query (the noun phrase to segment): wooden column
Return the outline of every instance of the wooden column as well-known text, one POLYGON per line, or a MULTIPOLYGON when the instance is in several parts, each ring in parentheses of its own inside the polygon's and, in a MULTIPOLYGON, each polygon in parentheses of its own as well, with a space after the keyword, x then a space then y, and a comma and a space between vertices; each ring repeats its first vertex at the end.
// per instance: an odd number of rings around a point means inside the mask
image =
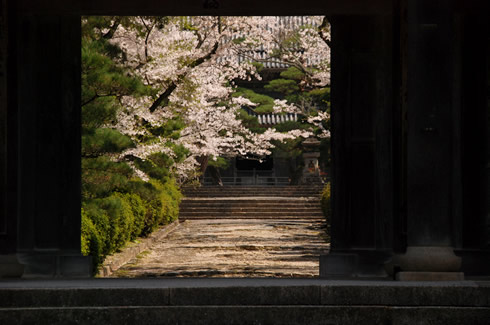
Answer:
POLYGON ((392 16, 335 16, 331 19, 332 29, 331 83, 332 91, 332 200, 331 253, 320 258, 320 276, 354 277, 358 276, 381 277, 387 276, 383 267, 384 262, 391 256, 394 203, 393 157, 394 153, 393 124, 393 75, 392 71, 393 53, 392 16))
POLYGON ((457 86, 454 81, 456 76, 455 53, 454 11, 451 1, 446 2, 416 0, 407 2, 408 27, 407 50, 407 119, 408 125, 406 155, 407 181, 407 250, 393 259, 394 266, 401 269, 400 278, 422 279, 429 272, 439 272, 442 279, 460 279, 462 274, 449 274, 445 277, 444 272, 455 272, 460 270, 461 259, 454 254, 455 236, 454 226, 458 217, 459 195, 455 190, 461 165, 458 160, 459 156, 460 131, 457 126, 459 108, 457 106, 457 86))
POLYGON ((462 220, 458 223, 457 254, 462 256, 462 270, 468 275, 490 275, 490 230, 490 24, 488 14, 474 13, 461 15, 458 26, 461 46, 458 62, 460 71, 461 98, 460 123, 462 141, 461 142, 461 157, 462 169, 461 173, 462 215, 462 220))
POLYGON ((23 267, 19 262, 16 254, 17 248, 17 176, 15 172, 17 164, 17 150, 16 89, 16 46, 15 42, 16 36, 16 30, 15 26, 16 18, 12 2, 1 0, 0 5, 0 277, 20 277, 23 272, 23 267))
POLYGON ((18 22, 18 63, 17 67, 18 115, 17 131, 19 138, 17 143, 18 163, 16 170, 18 181, 17 197, 19 233, 17 250, 21 261, 25 266, 25 277, 88 276, 90 273, 90 261, 80 254, 80 230, 81 226, 80 205, 80 194, 81 174, 80 170, 81 122, 80 95, 81 83, 80 66, 81 50, 80 17, 76 15, 59 16, 45 15, 21 15, 18 22))

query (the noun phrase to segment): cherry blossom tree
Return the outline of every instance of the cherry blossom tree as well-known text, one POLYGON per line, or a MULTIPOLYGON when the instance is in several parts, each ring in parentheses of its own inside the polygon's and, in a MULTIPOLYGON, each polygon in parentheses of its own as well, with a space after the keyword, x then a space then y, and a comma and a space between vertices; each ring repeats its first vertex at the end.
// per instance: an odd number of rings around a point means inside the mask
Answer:
MULTIPOLYGON (((203 173, 208 161, 217 157, 248 156, 264 157, 269 154, 274 142, 312 135, 313 127, 322 129, 322 136, 329 136, 322 123, 328 118, 328 114, 321 112, 305 120, 312 125, 312 130, 292 130, 286 133, 279 132, 272 128, 262 133, 254 133, 243 124, 236 113, 243 107, 252 107, 256 104, 245 98, 233 96, 236 80, 261 79, 255 63, 274 62, 299 69, 304 75, 299 85, 305 90, 328 85, 330 53, 328 45, 328 26, 324 17, 302 17, 302 24, 287 24, 278 17, 126 17, 124 22, 115 20, 109 29, 101 31, 110 38, 110 42, 123 51, 119 63, 130 69, 130 73, 141 80, 151 91, 145 96, 124 95, 119 98, 122 108, 109 126, 132 138, 136 146, 123 152, 119 158, 135 157, 145 159, 154 153, 163 153, 173 158, 175 145, 185 147, 188 151, 187 158, 174 165, 174 173, 183 178, 199 169, 203 173), (172 132, 168 132, 169 124, 173 125, 172 132)), ((277 99, 274 103, 274 112, 292 112, 305 113, 305 108, 277 99)))

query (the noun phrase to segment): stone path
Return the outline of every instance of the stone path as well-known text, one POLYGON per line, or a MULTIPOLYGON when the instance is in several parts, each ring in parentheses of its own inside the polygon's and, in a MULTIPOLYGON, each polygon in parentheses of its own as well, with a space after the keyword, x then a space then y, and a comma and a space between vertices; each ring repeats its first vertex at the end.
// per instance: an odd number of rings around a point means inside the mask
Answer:
POLYGON ((325 233, 324 222, 312 220, 248 219, 216 219, 214 220, 188 220, 182 223, 165 238, 150 250, 144 252, 114 273, 113 277, 311 277, 318 276, 319 270, 319 255, 328 252, 329 247, 325 233))

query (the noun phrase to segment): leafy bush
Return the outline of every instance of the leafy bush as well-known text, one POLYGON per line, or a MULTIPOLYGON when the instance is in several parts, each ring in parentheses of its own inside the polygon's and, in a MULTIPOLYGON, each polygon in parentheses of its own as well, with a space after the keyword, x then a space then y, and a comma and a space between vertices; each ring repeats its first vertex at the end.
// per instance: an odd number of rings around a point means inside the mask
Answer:
POLYGON ((332 213, 331 212, 331 187, 330 183, 326 183, 326 184, 323 189, 321 199, 321 205, 323 213, 326 219, 327 229, 327 233, 329 234, 330 232, 331 218, 332 213))
MULTIPOLYGON (((99 243, 97 251, 90 251, 90 255, 97 257, 94 254, 100 253, 101 257, 107 255, 109 251, 108 238, 110 230, 110 225, 109 218, 105 210, 99 207, 97 200, 89 200, 91 201, 84 202, 82 210, 85 211, 87 217, 93 225, 97 231, 98 235, 98 241, 99 243)), ((82 218, 83 220, 83 213, 82 218)))
POLYGON ((164 184, 152 179, 148 182, 138 181, 133 181, 130 185, 132 193, 137 193, 142 199, 146 207, 146 211, 142 233, 142 235, 147 235, 156 229, 160 225, 170 223, 178 218, 179 206, 182 196, 174 180, 170 179, 164 184))
POLYGON ((107 198, 101 200, 101 207, 106 210, 110 220, 111 229, 110 234, 110 241, 111 253, 116 251, 125 245, 130 239, 134 226, 134 217, 130 203, 125 198, 123 194, 119 193, 115 193, 107 198))
POLYGON ((124 198, 130 205, 133 216, 133 225, 132 230, 130 235, 130 239, 133 240, 141 234, 144 226, 144 220, 146 212, 146 207, 143 201, 139 195, 132 193, 127 193, 123 195, 124 198))
POLYGON ((92 261, 94 265, 98 267, 102 261, 102 248, 103 244, 101 241, 100 235, 98 231, 92 221, 87 215, 82 208, 81 221, 81 251, 84 256, 92 256, 92 261))
POLYGON ((136 229, 141 230, 141 220, 136 220, 144 214, 140 209, 145 209, 136 195, 115 193, 110 196, 102 199, 95 199, 84 202, 82 210, 82 254, 92 256, 95 269, 99 267, 105 256, 115 252, 126 244, 130 239, 135 237, 136 229), (133 210, 140 214, 135 218, 133 210))
POLYGON ((182 197, 182 195, 176 184, 173 178, 163 185, 163 191, 164 195, 162 197, 165 203, 166 210, 164 223, 169 223, 174 221, 178 219, 179 213, 179 207, 182 197))

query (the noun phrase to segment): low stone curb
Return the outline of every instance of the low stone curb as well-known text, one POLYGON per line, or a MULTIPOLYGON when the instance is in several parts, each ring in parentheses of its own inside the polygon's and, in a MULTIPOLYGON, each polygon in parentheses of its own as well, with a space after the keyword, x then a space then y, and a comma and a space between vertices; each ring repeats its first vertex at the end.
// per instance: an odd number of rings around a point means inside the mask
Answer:
POLYGON ((176 228, 179 224, 179 220, 177 220, 172 223, 164 226, 158 230, 152 233, 149 237, 145 238, 139 238, 140 243, 131 243, 120 252, 114 254, 106 258, 102 267, 96 277, 107 277, 134 258, 139 254, 144 251, 149 249, 157 242, 161 240, 176 228))

